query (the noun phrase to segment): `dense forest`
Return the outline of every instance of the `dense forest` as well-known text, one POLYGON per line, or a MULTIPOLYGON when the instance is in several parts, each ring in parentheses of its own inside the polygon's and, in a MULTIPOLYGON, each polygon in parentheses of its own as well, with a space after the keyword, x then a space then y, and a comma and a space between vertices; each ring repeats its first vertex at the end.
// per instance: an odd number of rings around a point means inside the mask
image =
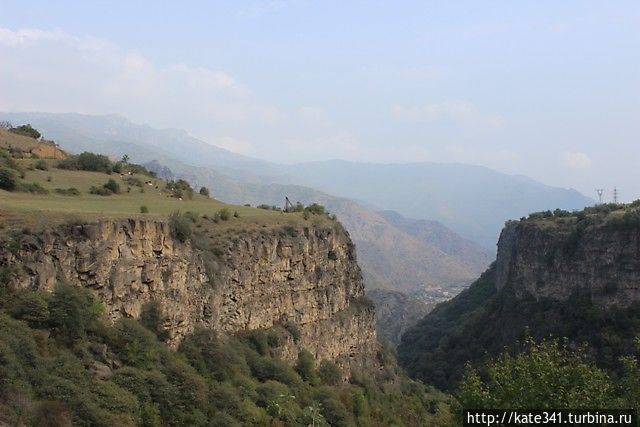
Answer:
MULTIPOLYGON (((468 289, 452 300, 441 304, 405 334, 398 350, 400 363, 411 375, 445 390, 451 391, 462 397, 462 404, 477 401, 468 398, 469 382, 490 378, 497 369, 508 365, 505 361, 512 360, 514 355, 525 355, 539 343, 549 341, 542 349, 548 353, 553 347, 548 343, 555 343, 555 348, 563 348, 566 354, 552 356, 557 360, 570 357, 576 357, 576 363, 583 363, 605 376, 611 390, 609 401, 622 401, 635 399, 622 386, 634 375, 638 375, 637 357, 640 353, 637 332, 640 328, 640 307, 637 303, 625 308, 601 308, 596 306, 587 295, 575 294, 567 302, 528 299, 516 300, 512 289, 506 288, 497 293, 494 285, 495 267, 492 267, 468 289), (476 372, 477 377, 469 377, 469 371, 476 372)), ((511 401, 527 401, 526 394, 515 387, 509 391, 511 401)), ((552 383, 540 383, 539 393, 552 395, 554 388, 552 383)), ((522 381, 515 373, 503 374, 503 387, 507 377, 511 385, 522 381)), ((579 391, 584 385, 574 379, 567 384, 579 391)), ((548 366, 539 368, 537 377, 553 372, 548 366)), ((476 397, 484 394, 476 387, 476 397)))
MULTIPOLYGON (((278 328, 255 331, 237 336, 221 336, 210 330, 198 330, 182 342, 176 352, 162 344, 161 314, 155 304, 147 304, 140 320, 121 319, 112 325, 101 317, 102 305, 93 299, 89 291, 60 283, 52 294, 1 287, 0 310, 0 420, 12 424, 59 426, 78 425, 94 426, 133 425, 149 426, 172 425, 210 426, 259 425, 271 426, 288 425, 378 426, 389 425, 446 425, 451 423, 451 398, 399 374, 392 353, 383 349, 378 356, 382 367, 379 372, 360 372, 354 369, 348 382, 343 382, 338 366, 326 361, 317 366, 311 354, 302 350, 294 367, 283 362, 273 355, 284 331, 278 328)), ((1 280, 12 272, 3 269, 1 280)))

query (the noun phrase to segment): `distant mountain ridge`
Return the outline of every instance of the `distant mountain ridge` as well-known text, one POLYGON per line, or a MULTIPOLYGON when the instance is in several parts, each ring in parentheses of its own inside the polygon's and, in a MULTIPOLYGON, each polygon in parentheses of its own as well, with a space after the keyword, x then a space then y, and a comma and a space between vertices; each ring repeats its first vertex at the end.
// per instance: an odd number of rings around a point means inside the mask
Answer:
POLYGON ((362 163, 339 160, 309 162, 291 165, 281 165, 240 155, 204 142, 175 129, 158 130, 146 125, 135 124, 119 116, 90 116, 78 114, 24 113, 0 113, 2 119, 19 122, 30 122, 42 128, 55 139, 63 140, 70 149, 86 149, 89 142, 99 147, 101 152, 129 150, 128 155, 141 161, 157 160, 162 163, 178 160, 186 165, 212 168, 237 182, 264 184, 300 185, 316 189, 328 194, 357 200, 375 210, 394 210, 410 218, 436 220, 457 233, 488 248, 494 248, 504 221, 520 217, 534 211, 559 208, 571 210, 593 204, 593 200, 574 190, 551 187, 524 176, 504 174, 484 167, 472 165, 432 163, 384 164, 362 163), (149 158, 150 146, 155 157, 149 158))
POLYGON ((419 220, 406 218, 394 211, 387 210, 378 212, 385 220, 397 228, 412 236, 422 242, 432 245, 446 254, 461 260, 466 264, 469 269, 478 275, 495 259, 495 252, 489 250, 470 240, 463 238, 439 222, 431 220, 419 220))
POLYGON ((281 206, 285 196, 306 204, 316 202, 326 205, 347 227, 358 247, 358 255, 369 287, 396 289, 411 293, 422 289, 453 286, 457 288, 474 280, 493 257, 493 250, 483 250, 467 239, 482 243, 485 248, 493 248, 497 233, 505 219, 517 217, 524 211, 576 207, 590 200, 577 192, 549 187, 523 177, 514 177, 476 166, 432 164, 379 165, 339 161, 317 162, 294 165, 280 165, 246 157, 206 143, 174 129, 161 130, 133 123, 119 116, 89 116, 78 114, 18 113, 0 113, 0 119, 21 123, 30 123, 73 151, 96 151, 117 157, 127 154, 138 163, 156 162, 197 186, 208 186, 213 196, 228 203, 274 204, 281 206), (393 209, 399 216, 374 212, 383 209, 393 209), (446 182, 465 191, 444 190, 446 182), (495 190, 482 193, 478 188, 495 190), (501 185, 484 185, 491 181, 501 185), (528 195, 533 195, 535 200, 527 200, 528 195), (403 215, 417 220, 405 220, 403 215), (466 239, 459 237, 461 231, 466 239))
POLYGON ((291 166, 292 174, 299 184, 308 186, 342 197, 356 198, 380 210, 390 209, 412 218, 438 221, 462 236, 481 244, 487 248, 494 248, 500 231, 506 220, 518 218, 534 211, 559 208, 568 210, 579 209, 593 204, 594 200, 584 196, 575 190, 551 187, 521 175, 508 175, 477 165, 432 163, 386 164, 361 163, 337 160, 304 163, 291 166))

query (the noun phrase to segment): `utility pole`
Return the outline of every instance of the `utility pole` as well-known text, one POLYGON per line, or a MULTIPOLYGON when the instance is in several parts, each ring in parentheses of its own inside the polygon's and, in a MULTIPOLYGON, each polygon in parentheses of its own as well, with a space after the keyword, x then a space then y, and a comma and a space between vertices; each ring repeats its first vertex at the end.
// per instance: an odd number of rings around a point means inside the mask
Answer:
POLYGON ((602 204, 602 199, 604 191, 604 189, 596 189, 595 191, 597 192, 599 199, 599 204, 602 204))
POLYGON ((289 210, 293 208, 293 206, 287 196, 285 198, 285 212, 289 212, 289 210))
POLYGON ((618 192, 616 187, 614 187, 613 192, 613 201, 616 205, 618 202, 618 192))

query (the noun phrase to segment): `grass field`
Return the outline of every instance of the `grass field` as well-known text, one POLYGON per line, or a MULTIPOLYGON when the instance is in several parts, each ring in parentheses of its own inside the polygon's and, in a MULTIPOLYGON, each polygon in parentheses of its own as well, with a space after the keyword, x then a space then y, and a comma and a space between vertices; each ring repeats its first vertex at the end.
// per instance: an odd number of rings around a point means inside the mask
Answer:
MULTIPOLYGON (((39 144, 37 140, 15 134, 0 128, 0 148, 13 158, 14 165, 9 167, 22 171, 21 184, 37 184, 49 191, 46 195, 21 191, 0 191, 0 227, 32 227, 39 228, 67 221, 89 221, 104 218, 166 218, 173 212, 193 212, 199 217, 213 218, 215 214, 226 208, 230 219, 204 222, 218 229, 239 229, 246 230, 296 225, 313 222, 316 226, 330 220, 324 215, 314 215, 308 220, 304 219, 302 213, 290 213, 226 204, 194 192, 192 196, 178 199, 165 190, 166 181, 141 174, 124 174, 58 169, 59 159, 32 158, 30 151, 39 144), (120 193, 104 196, 90 193, 91 187, 101 187, 111 178, 120 185, 120 193), (57 193, 56 189, 66 190, 72 188, 78 190, 80 195, 65 195, 57 193), (143 186, 136 186, 126 181, 130 179, 137 179, 143 186), (47 170, 37 169, 37 165, 41 167, 44 161, 47 170), (148 208, 148 213, 141 213, 141 206, 148 208)), ((215 188, 211 188, 211 193, 215 197, 215 188)))
POLYGON ((166 181, 144 175, 122 175, 116 173, 108 174, 100 172, 94 172, 58 169, 54 167, 57 161, 48 159, 49 170, 30 170, 37 160, 31 159, 22 159, 17 162, 25 171, 24 183, 36 183, 49 190, 49 194, 34 194, 26 192, 9 192, 0 190, 0 219, 5 223, 31 223, 38 222, 38 215, 46 215, 47 221, 60 220, 71 217, 77 218, 96 219, 103 217, 166 217, 171 213, 176 211, 185 212, 190 211, 202 215, 212 216, 225 207, 232 215, 228 221, 220 221, 220 227, 240 226, 244 228, 251 227, 290 225, 304 221, 301 213, 286 213, 243 206, 229 205, 195 193, 192 198, 178 199, 163 191, 166 181), (120 186, 121 193, 108 196, 89 194, 91 186, 100 187, 110 179, 114 179, 120 186), (76 188, 81 194, 77 196, 60 195, 55 192, 55 188, 66 189, 71 187, 76 188), (145 184, 141 187, 126 184, 125 179, 130 177, 137 178, 143 182, 151 181, 152 185, 145 184), (146 214, 140 214, 140 206, 146 206, 150 211, 146 214), (239 217, 233 217, 234 212, 238 213, 239 217))

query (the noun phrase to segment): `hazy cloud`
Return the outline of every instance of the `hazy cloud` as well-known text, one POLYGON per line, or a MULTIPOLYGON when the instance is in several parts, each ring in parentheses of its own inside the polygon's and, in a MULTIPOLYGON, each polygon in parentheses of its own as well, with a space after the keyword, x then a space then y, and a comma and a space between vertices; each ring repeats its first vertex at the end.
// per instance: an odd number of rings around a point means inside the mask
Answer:
POLYGON ((135 120, 148 122, 158 126, 183 127, 197 132, 202 125, 273 125, 283 122, 287 115, 274 106, 260 102, 252 94, 249 88, 239 83, 225 71, 191 66, 181 63, 159 66, 137 52, 125 50, 105 40, 76 37, 59 30, 49 31, 34 29, 11 30, 0 27, 0 53, 3 58, 3 65, 0 69, 0 91, 3 95, 0 108, 7 110, 100 113, 119 113, 135 120))
POLYGON ((392 109, 393 116, 397 119, 408 122, 427 123, 431 123, 443 121, 452 123, 458 125, 465 125, 478 126, 492 128, 499 128, 503 126, 506 121, 504 117, 498 114, 490 114, 482 112, 476 105, 471 102, 462 100, 458 101, 453 100, 440 103, 434 103, 423 106, 397 106, 392 109))
POLYGON ((592 161, 588 155, 582 152, 573 152, 567 151, 562 154, 563 163, 567 166, 573 169, 589 169, 592 165, 592 161))

